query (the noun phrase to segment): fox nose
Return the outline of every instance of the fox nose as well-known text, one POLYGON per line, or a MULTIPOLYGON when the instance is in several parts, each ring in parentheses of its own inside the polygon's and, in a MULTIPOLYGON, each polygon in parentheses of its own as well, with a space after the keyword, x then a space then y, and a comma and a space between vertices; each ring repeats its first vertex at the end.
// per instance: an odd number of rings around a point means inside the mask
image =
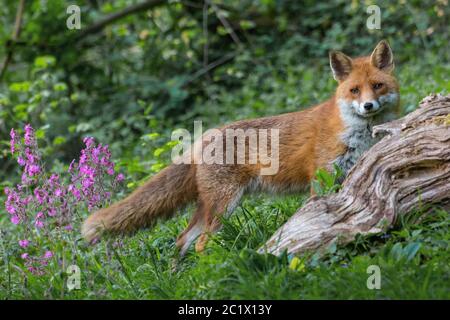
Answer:
POLYGON ((364 104, 364 108, 366 111, 370 111, 373 107, 373 103, 369 102, 368 102, 364 104))

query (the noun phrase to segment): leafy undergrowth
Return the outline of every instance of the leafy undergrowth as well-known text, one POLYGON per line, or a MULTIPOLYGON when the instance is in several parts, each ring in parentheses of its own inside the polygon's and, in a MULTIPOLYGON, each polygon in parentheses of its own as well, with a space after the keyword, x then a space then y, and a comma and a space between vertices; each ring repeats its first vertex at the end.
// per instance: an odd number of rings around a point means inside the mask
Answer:
MULTIPOLYGON (((269 197, 261 195, 248 197, 229 220, 224 222, 224 228, 210 242, 204 254, 196 254, 191 248, 184 260, 178 261, 175 246, 176 236, 186 227, 192 207, 171 220, 157 224, 153 230, 143 230, 132 237, 119 239, 115 238, 105 239, 93 247, 86 245, 79 235, 79 221, 73 225, 73 233, 62 233, 59 240, 50 237, 52 256, 46 265, 44 274, 34 274, 28 271, 22 248, 17 243, 25 238, 11 223, 4 207, 0 206, 0 299, 9 299, 201 299, 413 299, 450 299, 449 213, 437 207, 421 221, 400 221, 396 227, 385 234, 359 238, 348 245, 332 245, 322 254, 312 253, 296 258, 286 255, 280 257, 256 254, 257 249, 307 200, 305 195, 285 197, 269 197), (370 265, 379 266, 381 273, 381 290, 368 290, 367 285, 368 275, 367 270, 370 265), (68 272, 72 265, 78 267, 80 272, 80 289, 68 290, 67 282, 74 278, 68 272)), ((335 85, 333 81, 311 81, 314 74, 328 74, 329 70, 298 67, 290 69, 288 78, 269 76, 264 78, 257 74, 248 78, 244 87, 230 95, 228 89, 209 101, 202 117, 209 120, 208 126, 242 118, 255 117, 295 110, 300 106, 311 105, 329 96, 335 85)), ((437 56, 419 62, 404 62, 399 71, 404 114, 413 110, 422 97, 431 92, 449 92, 448 76, 449 63, 439 63, 437 56)), ((148 174, 159 169, 165 164, 157 155, 168 150, 168 145, 158 148, 151 157, 151 143, 155 133, 151 129, 139 147, 148 154, 145 159, 123 156, 118 166, 126 169, 130 175, 128 186, 133 188, 144 172, 148 174)), ((334 179, 324 179, 323 183, 315 186, 319 195, 334 190, 334 179)), ((11 179, 0 182, 2 187, 12 187, 18 172, 11 172, 11 179)), ((52 164, 53 169, 64 166, 58 161, 52 164)), ((51 157, 58 157, 54 150, 50 148, 51 157)), ((82 220, 87 213, 83 211, 78 220, 82 220)), ((113 198, 121 198, 125 194, 119 193, 113 198)))
POLYGON ((45 275, 36 275, 22 271, 20 256, 6 241, 6 231, 2 232, 0 275, 0 297, 10 299, 19 298, 40 299, 44 298, 67 299, 230 299, 425 299, 433 298, 448 300, 450 279, 449 227, 450 223, 448 212, 437 208, 420 221, 400 221, 397 227, 385 234, 359 238, 347 246, 332 245, 322 253, 308 254, 295 258, 286 254, 278 257, 269 254, 261 255, 255 252, 268 238, 296 209, 307 198, 303 196, 273 198, 252 196, 245 200, 218 235, 214 237, 203 254, 196 254, 192 248, 184 259, 178 261, 174 243, 175 236, 187 225, 188 214, 159 224, 151 231, 142 231, 130 238, 104 240, 93 248, 82 244, 59 243, 54 251, 55 259, 51 260, 45 275), (67 265, 78 265, 81 273, 81 288, 68 291, 66 283, 70 275, 66 273, 67 265), (381 289, 367 289, 367 268, 371 265, 378 265, 381 271, 381 289))

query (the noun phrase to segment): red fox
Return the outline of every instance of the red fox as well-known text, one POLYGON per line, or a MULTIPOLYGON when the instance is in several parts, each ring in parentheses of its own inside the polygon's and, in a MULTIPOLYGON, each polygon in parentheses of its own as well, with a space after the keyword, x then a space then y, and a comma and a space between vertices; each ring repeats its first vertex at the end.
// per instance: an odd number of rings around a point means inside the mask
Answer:
MULTIPOLYGON (((276 174, 262 175, 260 170, 265 166, 262 162, 238 164, 192 163, 172 164, 153 177, 126 198, 108 207, 93 213, 83 224, 82 233, 87 241, 91 241, 106 231, 114 233, 130 233, 140 228, 150 226, 159 218, 168 218, 179 208, 196 201, 197 207, 188 226, 178 237, 176 243, 182 256, 196 239, 195 248, 197 252, 203 251, 209 235, 221 228, 221 216, 231 214, 244 194, 251 191, 296 192, 307 189, 318 168, 330 169, 336 163, 345 173, 353 166, 360 155, 376 142, 371 133, 371 126, 393 119, 398 112, 399 102, 399 85, 392 73, 394 68, 393 53, 388 43, 382 40, 375 48, 371 55, 352 59, 342 52, 332 51, 329 55, 331 70, 338 84, 335 94, 329 100, 306 110, 258 119, 239 121, 220 128, 220 132, 224 132, 228 129, 277 129, 279 133, 278 152, 279 163, 276 174)), ((240 147, 234 138, 231 143, 223 139, 222 144, 230 143, 234 149, 240 147)), ((210 141, 203 136, 199 144, 206 147, 210 141)), ((253 150, 246 148, 246 159, 251 158, 253 150)), ((244 145, 250 144, 246 139, 244 145)))

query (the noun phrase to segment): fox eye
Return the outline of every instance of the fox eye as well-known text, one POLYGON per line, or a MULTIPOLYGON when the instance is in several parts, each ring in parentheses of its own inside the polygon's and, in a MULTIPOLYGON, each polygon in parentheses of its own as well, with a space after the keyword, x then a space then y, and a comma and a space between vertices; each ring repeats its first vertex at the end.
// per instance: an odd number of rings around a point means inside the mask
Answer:
POLYGON ((377 83, 373 84, 373 89, 377 90, 378 89, 382 88, 383 87, 383 83, 377 83))
POLYGON ((350 92, 353 94, 358 94, 359 92, 359 88, 355 87, 355 88, 350 89, 350 92))

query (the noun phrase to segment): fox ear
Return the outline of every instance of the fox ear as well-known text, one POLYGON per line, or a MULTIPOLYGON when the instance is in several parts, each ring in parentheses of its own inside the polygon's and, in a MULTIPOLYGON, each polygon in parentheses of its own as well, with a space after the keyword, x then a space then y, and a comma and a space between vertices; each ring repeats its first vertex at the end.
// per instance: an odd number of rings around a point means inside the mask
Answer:
POLYGON ((330 65, 333 73, 333 77, 338 81, 343 81, 350 73, 352 69, 352 59, 343 53, 338 51, 332 51, 329 53, 330 65))
POLYGON ((371 62, 372 65, 381 70, 386 72, 390 72, 394 69, 394 65, 393 54, 391 49, 387 41, 385 40, 381 40, 377 45, 372 53, 370 58, 371 62))

